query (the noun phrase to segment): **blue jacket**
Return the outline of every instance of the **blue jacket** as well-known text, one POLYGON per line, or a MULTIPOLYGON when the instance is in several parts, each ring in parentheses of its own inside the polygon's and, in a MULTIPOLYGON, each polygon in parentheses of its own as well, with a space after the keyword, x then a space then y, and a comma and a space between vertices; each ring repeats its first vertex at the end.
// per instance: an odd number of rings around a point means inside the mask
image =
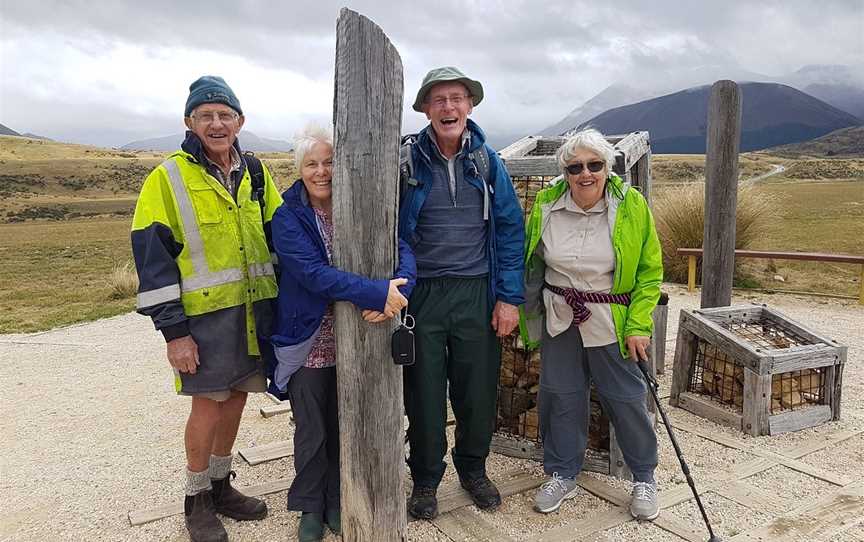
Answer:
MULTIPOLYGON (((490 163, 490 179, 488 189, 491 201, 487 250, 489 265, 490 299, 520 306, 525 302, 523 281, 524 267, 523 249, 524 245, 524 222, 523 213, 508 173, 496 152, 487 146, 490 163)), ((413 168, 412 177, 417 183, 406 183, 400 196, 399 225, 399 236, 411 246, 415 246, 418 240, 415 232, 419 215, 431 188, 431 157, 437 153, 429 132, 432 128, 428 126, 418 134, 416 143, 411 146, 413 168)), ((463 150, 457 164, 461 164, 466 181, 479 190, 485 190, 485 183, 474 162, 464 158, 468 153, 478 151, 485 143, 485 135, 476 123, 468 118, 467 127, 471 132, 470 147, 463 150)))
MULTIPOLYGON (((276 346, 292 346, 310 338, 320 325, 328 305, 333 301, 348 301, 360 308, 383 311, 389 288, 389 279, 374 280, 332 267, 328 259, 325 245, 318 228, 314 212, 309 203, 305 186, 298 179, 283 195, 284 204, 277 209, 272 221, 273 242, 278 258, 281 273, 277 301, 276 322, 270 341, 276 346)), ((394 276, 408 279, 408 284, 400 288, 404 296, 409 296, 415 282, 416 268, 413 254, 407 244, 400 242, 399 251, 399 267, 394 276)))

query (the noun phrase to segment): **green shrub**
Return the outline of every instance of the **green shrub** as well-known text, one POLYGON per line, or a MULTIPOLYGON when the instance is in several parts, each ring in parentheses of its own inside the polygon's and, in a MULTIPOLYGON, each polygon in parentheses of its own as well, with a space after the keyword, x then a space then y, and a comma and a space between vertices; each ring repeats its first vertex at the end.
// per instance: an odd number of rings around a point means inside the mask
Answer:
MULTIPOLYGON (((664 268, 664 280, 671 282, 687 283, 687 258, 677 254, 677 248, 702 248, 704 232, 704 182, 684 185, 664 188, 656 193, 654 207, 655 221, 663 252, 664 268)), ((746 249, 758 238, 766 233, 771 213, 771 205, 766 197, 758 193, 751 184, 741 184, 738 190, 736 220, 736 249, 746 249)), ((697 260, 697 283, 701 276, 701 256, 697 260)))

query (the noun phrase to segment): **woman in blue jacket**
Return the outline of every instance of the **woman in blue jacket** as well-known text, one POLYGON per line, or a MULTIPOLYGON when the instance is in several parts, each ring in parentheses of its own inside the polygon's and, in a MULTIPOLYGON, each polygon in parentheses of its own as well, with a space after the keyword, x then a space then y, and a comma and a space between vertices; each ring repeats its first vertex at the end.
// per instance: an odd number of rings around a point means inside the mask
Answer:
POLYGON ((323 539, 325 522, 336 535, 341 534, 339 448, 333 301, 349 301, 363 311, 364 318, 370 322, 379 322, 394 317, 405 306, 416 273, 413 255, 405 243, 400 242, 400 265, 394 280, 374 280, 334 268, 331 263, 331 250, 333 234, 331 189, 333 145, 332 133, 326 129, 309 125, 295 140, 295 160, 302 178, 283 194, 284 203, 275 213, 272 223, 274 246, 281 270, 275 333, 271 336, 277 362, 272 375, 271 387, 289 396, 295 423, 294 442, 295 477, 288 494, 288 509, 302 511, 297 538, 305 542, 323 539))

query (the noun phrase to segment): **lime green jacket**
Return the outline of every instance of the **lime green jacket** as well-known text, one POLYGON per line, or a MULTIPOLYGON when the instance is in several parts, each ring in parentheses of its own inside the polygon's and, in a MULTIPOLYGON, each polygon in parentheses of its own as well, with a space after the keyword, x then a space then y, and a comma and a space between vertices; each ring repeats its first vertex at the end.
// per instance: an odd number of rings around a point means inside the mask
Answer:
MULTIPOLYGON (((605 195, 616 262, 611 294, 629 293, 631 298, 630 306, 610 304, 619 344, 623 357, 628 355, 624 339, 629 336, 651 336, 653 327, 652 313, 659 299, 662 277, 662 252, 651 212, 644 197, 618 176, 612 175, 607 180, 605 195)), ((520 308, 520 336, 525 345, 532 349, 538 347, 542 332, 544 306, 542 294, 546 263, 535 252, 549 218, 549 208, 559 199, 568 193, 569 184, 563 180, 538 192, 526 226, 525 277, 526 304, 520 308)))

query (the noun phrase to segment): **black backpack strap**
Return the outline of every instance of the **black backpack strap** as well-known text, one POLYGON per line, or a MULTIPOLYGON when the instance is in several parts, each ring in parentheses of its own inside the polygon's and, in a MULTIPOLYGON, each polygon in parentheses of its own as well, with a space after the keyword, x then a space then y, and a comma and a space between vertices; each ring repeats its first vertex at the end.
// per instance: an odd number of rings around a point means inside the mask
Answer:
POLYGON ((402 137, 400 146, 399 161, 399 195, 400 203, 407 192, 409 186, 415 186, 419 183, 413 177, 414 166, 413 163, 413 146, 416 142, 417 138, 417 134, 409 134, 402 137))
POLYGON ((261 211, 262 219, 262 224, 265 220, 265 212, 266 208, 265 195, 265 181, 262 162, 250 151, 245 151, 244 156, 251 179, 252 199, 258 202, 261 211))
POLYGON ((478 152, 470 153, 470 156, 474 161, 478 171, 487 185, 490 184, 490 158, 489 158, 487 146, 485 144, 481 146, 478 152))

